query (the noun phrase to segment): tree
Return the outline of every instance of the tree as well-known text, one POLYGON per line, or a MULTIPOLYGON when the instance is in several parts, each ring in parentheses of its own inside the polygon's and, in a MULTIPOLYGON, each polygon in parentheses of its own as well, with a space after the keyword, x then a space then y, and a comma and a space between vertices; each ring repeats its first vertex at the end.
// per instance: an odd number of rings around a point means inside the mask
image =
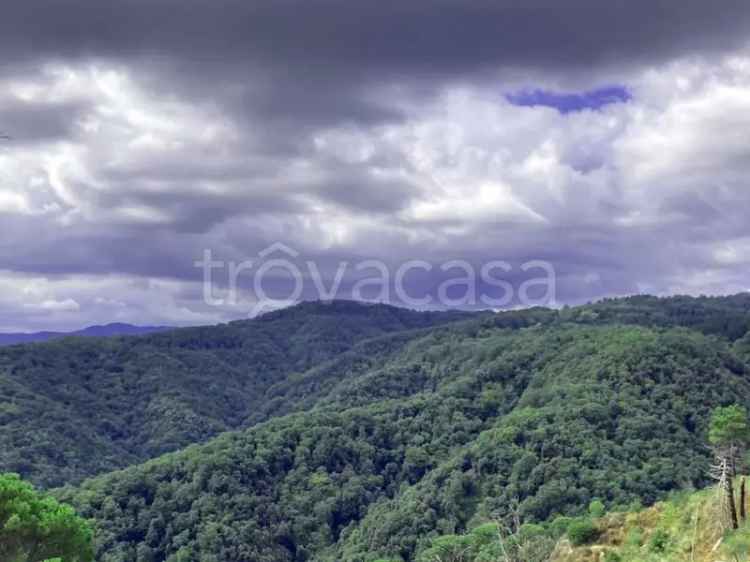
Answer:
POLYGON ((744 337, 743 337, 735 342, 733 346, 734 351, 736 355, 746 362, 750 363, 750 330, 744 337))
MULTIPOLYGON (((712 468, 712 475, 719 483, 719 488, 722 493, 725 512, 729 519, 732 529, 739 528, 737 510, 734 495, 733 479, 737 474, 737 464, 750 439, 750 427, 745 409, 735 404, 730 406, 717 408, 713 411, 710 423, 709 434, 709 441, 713 447, 716 461, 712 468)), ((741 507, 741 513, 745 514, 744 503, 741 507)), ((741 500, 744 501, 744 490, 741 494, 741 500)))
POLYGON ((0 559, 4 562, 39 562, 51 559, 61 562, 93 562, 92 533, 87 523, 76 515, 71 507, 60 503, 54 498, 37 493, 30 484, 23 482, 17 474, 0 474, 0 559))
POLYGON ((744 408, 735 404, 725 407, 720 407, 715 409, 712 414, 709 431, 709 440, 711 444, 717 447, 744 447, 750 439, 750 425, 748 422, 747 412, 744 408))

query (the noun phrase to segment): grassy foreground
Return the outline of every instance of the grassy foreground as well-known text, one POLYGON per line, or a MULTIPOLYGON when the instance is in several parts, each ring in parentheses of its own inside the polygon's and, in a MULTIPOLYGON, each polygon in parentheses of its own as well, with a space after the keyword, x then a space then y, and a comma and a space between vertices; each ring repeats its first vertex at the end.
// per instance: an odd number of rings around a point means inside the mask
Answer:
POLYGON ((723 532, 723 528, 719 495, 713 487, 696 493, 680 493, 649 508, 633 512, 607 514, 594 522, 600 534, 591 544, 574 547, 568 538, 563 538, 558 544, 550 558, 551 562, 742 562, 750 560, 750 522, 745 522, 738 531, 723 532))

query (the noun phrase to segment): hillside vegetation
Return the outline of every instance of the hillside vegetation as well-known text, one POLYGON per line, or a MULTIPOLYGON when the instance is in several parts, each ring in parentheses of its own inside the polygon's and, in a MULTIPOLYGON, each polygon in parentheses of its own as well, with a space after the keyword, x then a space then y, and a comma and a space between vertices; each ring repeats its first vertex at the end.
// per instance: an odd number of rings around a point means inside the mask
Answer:
POLYGON ((543 524, 524 524, 513 531, 500 521, 491 521, 460 535, 446 535, 433 539, 430 546, 421 553, 418 562, 702 562, 746 562, 750 554, 750 524, 744 523, 736 530, 727 529, 721 522, 725 521, 719 488, 714 487, 698 492, 672 492, 667 499, 647 508, 636 505, 628 508, 605 513, 603 503, 597 499, 591 502, 588 513, 575 518, 560 517, 543 524))
POLYGON ((99 341, 84 354, 79 340, 15 348, 2 376, 25 391, 28 400, 74 418, 29 420, 10 410, 5 419, 17 432, 0 455, 27 465, 28 473, 44 483, 67 483, 54 493, 94 523, 96 559, 102 562, 436 562, 540 562, 548 560, 559 538, 594 505, 611 512, 655 503, 680 490, 705 488, 711 453, 707 446, 708 417, 715 407, 733 404, 750 406, 749 299, 741 295, 728 298, 630 298, 557 311, 538 309, 496 314, 423 315, 389 307, 310 303, 240 324, 161 334, 144 338, 99 341), (78 471, 65 474, 67 444, 55 448, 56 433, 69 425, 83 436, 93 426, 111 448, 110 464, 120 468, 168 449, 182 449, 76 484, 79 476, 104 470, 100 448, 93 448, 88 468, 83 448, 78 471), (78 391, 87 371, 92 410, 126 420, 127 436, 115 439, 86 413, 84 402, 61 402, 78 391), (514 535, 514 558, 500 558, 493 537, 512 527, 525 535, 514 535), (434 554, 457 545, 463 558, 437 558, 434 554), (87 369, 72 365, 56 376, 69 359, 88 357, 87 369), (47 436, 48 448, 34 448, 37 432, 47 436), (126 373, 113 374, 126 350, 126 373), (50 356, 42 366, 29 364, 40 359, 40 348, 50 356), (163 411, 153 406, 158 399, 170 403, 163 411), (21 429, 35 427, 25 443, 21 429), (224 429, 237 429, 201 443, 224 429))
POLYGON ((736 531, 725 532, 720 524, 721 518, 720 494, 714 487, 697 493, 679 493, 649 508, 631 512, 610 513, 596 521, 598 537, 591 544, 575 547, 566 538, 560 541, 551 555, 550 562, 678 562, 740 562, 748 560, 750 553, 750 524, 746 524, 736 531))

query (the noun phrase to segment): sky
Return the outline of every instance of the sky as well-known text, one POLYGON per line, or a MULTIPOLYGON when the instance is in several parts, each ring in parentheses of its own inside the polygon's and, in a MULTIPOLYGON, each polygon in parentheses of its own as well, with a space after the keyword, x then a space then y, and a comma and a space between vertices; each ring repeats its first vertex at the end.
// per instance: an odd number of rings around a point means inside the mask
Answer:
POLYGON ((139 0, 100 2, 77 0, 8 1, 0 20, 0 134, 0 207, 0 331, 67 329, 108 322, 184 325, 222 322, 256 313, 260 296, 316 298, 323 288, 338 287, 335 296, 348 298, 367 272, 387 270, 388 291, 372 287, 361 295, 398 304, 429 294, 435 297, 417 306, 521 307, 524 282, 555 271, 551 305, 572 304, 625 294, 727 294, 750 290, 750 3, 726 0, 719 9, 705 0, 433 1, 288 0, 260 1, 139 0), (457 285, 440 297, 440 286, 468 264, 476 271, 478 292, 497 290, 500 270, 514 299, 462 300, 457 285), (208 293, 200 260, 215 261, 208 293), (290 275, 290 263, 303 275, 301 292, 290 275), (491 280, 481 274, 483 265, 500 263, 491 280), (399 267, 414 264, 399 278, 399 267))

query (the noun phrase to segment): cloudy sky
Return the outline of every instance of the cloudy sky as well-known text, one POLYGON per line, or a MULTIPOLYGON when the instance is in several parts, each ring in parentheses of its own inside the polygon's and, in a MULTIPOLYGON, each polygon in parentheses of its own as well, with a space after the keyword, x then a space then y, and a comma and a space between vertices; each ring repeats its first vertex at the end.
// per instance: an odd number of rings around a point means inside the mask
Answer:
MULTIPOLYGON (((620 294, 729 293, 750 290, 750 4, 745 0, 726 0, 718 7, 702 0, 585 0, 303 1, 141 0, 102 2, 75 0, 4 1, 0 27, 0 131, 0 145, 0 330, 70 329, 101 322, 200 324, 244 317, 255 298, 253 269, 279 253, 306 274, 304 297, 314 296, 313 272, 327 288, 339 280, 343 297, 362 274, 354 266, 380 259, 393 272, 403 261, 417 259, 434 265, 433 271, 413 270, 408 277, 409 295, 428 294, 446 276, 439 266, 449 260, 463 260, 477 267, 497 259, 509 263, 508 280, 515 288, 524 280, 521 264, 540 259, 555 267, 557 303, 573 303, 620 294), (216 268, 211 302, 204 299, 203 274, 195 265, 207 251, 222 262, 252 260, 238 278, 239 298, 227 298, 228 270, 216 268)), ((290 281, 280 269, 266 272, 262 291, 290 294, 290 281)))

